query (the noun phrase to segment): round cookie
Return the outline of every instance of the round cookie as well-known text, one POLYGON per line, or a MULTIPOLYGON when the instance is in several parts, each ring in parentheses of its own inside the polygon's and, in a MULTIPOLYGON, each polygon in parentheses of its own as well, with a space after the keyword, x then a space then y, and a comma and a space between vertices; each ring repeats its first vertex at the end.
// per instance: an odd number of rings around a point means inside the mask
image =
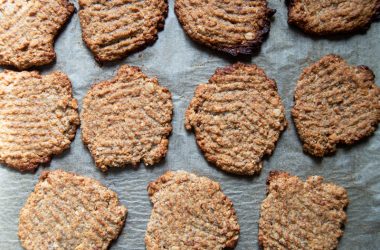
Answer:
POLYGON ((318 176, 311 176, 304 182, 296 176, 292 176, 285 172, 280 172, 274 171, 270 173, 267 183, 268 187, 267 196, 262 203, 261 207, 259 225, 259 242, 264 250, 275 249, 336 249, 339 239, 343 234, 343 225, 346 220, 346 214, 344 210, 349 203, 347 192, 344 188, 331 183, 324 183, 322 177, 318 176))
POLYGON ((0 162, 21 171, 33 170, 42 164, 50 161, 52 156, 59 154, 70 146, 80 122, 77 110, 77 101, 73 98, 72 93, 71 83, 67 76, 60 72, 54 72, 48 75, 41 75, 35 71, 30 72, 26 71, 19 72, 9 71, 0 72, 0 162))
POLYGON ((120 67, 116 75, 113 79, 93 85, 84 98, 81 116, 82 139, 89 149, 94 159, 96 164, 102 171, 106 171, 108 167, 122 167, 128 165, 136 165, 142 161, 147 165, 152 165, 160 161, 166 154, 168 147, 168 137, 172 129, 171 123, 173 106, 169 90, 159 85, 157 78, 149 78, 141 72, 139 68, 126 65, 120 67))
POLYGON ((207 159, 223 170, 232 173, 242 175, 251 175, 260 171, 262 167, 262 157, 271 154, 280 135, 287 125, 284 107, 278 94, 275 81, 268 78, 263 70, 255 65, 247 65, 238 63, 231 66, 217 69, 207 84, 201 84, 196 88, 194 96, 186 112, 185 128, 194 130, 197 142, 207 159))
POLYGON ((243 0, 225 1, 209 0, 211 1, 193 0, 175 0, 175 12, 184 30, 190 38, 213 49, 225 52, 235 56, 239 54, 251 54, 255 48, 260 46, 270 29, 270 18, 276 11, 268 8, 266 0, 247 1, 243 0))
POLYGON ((67 0, 2 0, 0 4, 0 66, 13 66, 20 70, 29 68, 35 66, 40 66, 53 62, 56 56, 54 49, 54 40, 60 30, 75 10, 74 5, 67 0))
POLYGON ((173 172, 169 171, 148 185, 148 193, 153 206, 151 216, 147 228, 145 239, 146 249, 217 249, 234 248, 238 241, 240 229, 235 211, 232 203, 228 197, 222 192, 219 184, 205 177, 199 177, 193 174, 183 171, 179 171, 173 172))
POLYGON ((294 99, 295 103, 292 112, 293 119, 305 151, 317 157, 321 157, 327 154, 335 152, 337 144, 352 144, 359 140, 372 134, 375 130, 380 119, 380 88, 376 86, 373 73, 367 66, 353 66, 349 65, 340 57, 336 55, 326 55, 317 62, 304 69, 297 83, 294 99))
POLYGON ((303 30, 304 32, 315 35, 329 35, 346 33, 346 34, 362 30, 366 30, 371 26, 372 21, 380 17, 380 0, 368 0, 364 1, 360 0, 330 0, 324 1, 302 0, 287 0, 288 12, 288 23, 296 26, 303 30))
POLYGON ((79 14, 80 22, 82 30, 82 37, 87 46, 93 53, 97 62, 105 62, 120 59, 135 51, 143 48, 148 45, 153 43, 157 38, 157 34, 159 30, 163 29, 168 10, 167 0, 133 0, 129 1, 109 0, 105 1, 91 0, 79 0, 80 9, 79 14))
POLYGON ((117 194, 94 179, 77 175, 59 170, 48 172, 43 172, 40 177, 39 181, 36 185, 33 193, 30 195, 20 213, 18 234, 22 245, 26 250, 49 249, 108 249, 111 241, 117 238, 121 231, 124 225, 127 213, 127 208, 119 203, 117 194))

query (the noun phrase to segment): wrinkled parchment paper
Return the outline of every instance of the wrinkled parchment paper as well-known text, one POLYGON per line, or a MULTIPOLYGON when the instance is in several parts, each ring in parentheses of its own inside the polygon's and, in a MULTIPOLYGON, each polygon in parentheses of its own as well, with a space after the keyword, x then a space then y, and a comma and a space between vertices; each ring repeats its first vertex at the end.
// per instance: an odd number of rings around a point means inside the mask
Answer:
POLYGON ((164 31, 160 32, 158 41, 152 46, 121 61, 101 66, 96 63, 82 41, 78 16, 76 12, 58 38, 55 47, 57 54, 57 62, 41 69, 43 73, 59 70, 65 72, 72 81, 75 96, 81 105, 84 95, 93 83, 113 77, 119 66, 125 63, 142 67, 143 72, 149 76, 157 76, 161 84, 169 88, 173 96, 174 107, 173 132, 170 138, 169 152, 164 161, 153 167, 146 167, 142 164, 137 168, 129 168, 118 170, 111 170, 105 175, 96 168, 88 151, 82 143, 79 129, 71 148, 53 159, 50 166, 41 168, 34 174, 29 173, 23 174, 0 165, 0 249, 22 249, 17 237, 18 223, 18 213, 37 181, 42 170, 62 169, 95 178, 118 193, 122 203, 128 207, 129 212, 125 228, 117 241, 112 245, 111 249, 145 249, 144 238, 146 226, 151 212, 151 205, 146 192, 147 184, 168 170, 185 170, 209 177, 221 183, 224 192, 231 198, 237 211, 241 228, 240 238, 236 249, 258 249, 257 237, 258 233, 259 207, 266 191, 266 179, 270 170, 284 170, 304 178, 310 175, 323 175, 326 180, 344 186, 349 192, 350 204, 347 211, 348 220, 343 237, 340 242, 339 249, 380 249, 380 129, 374 135, 351 147, 340 147, 335 155, 318 160, 303 153, 301 144, 297 136, 290 115, 295 84, 303 67, 329 53, 338 53, 352 64, 368 66, 380 77, 380 23, 373 24, 367 33, 339 39, 320 39, 312 38, 287 25, 287 11, 283 1, 270 0, 270 7, 277 9, 269 37, 260 50, 251 57, 238 59, 244 62, 252 62, 263 68, 270 77, 276 80, 280 94, 286 108, 289 127, 281 136, 273 155, 265 159, 263 169, 260 175, 249 178, 240 177, 227 174, 207 163, 196 145, 193 134, 186 132, 183 125, 185 111, 192 97, 196 85, 207 81, 217 68, 236 62, 236 58, 209 50, 193 42, 185 35, 176 18, 173 9, 174 0, 169 0, 170 9, 164 31))

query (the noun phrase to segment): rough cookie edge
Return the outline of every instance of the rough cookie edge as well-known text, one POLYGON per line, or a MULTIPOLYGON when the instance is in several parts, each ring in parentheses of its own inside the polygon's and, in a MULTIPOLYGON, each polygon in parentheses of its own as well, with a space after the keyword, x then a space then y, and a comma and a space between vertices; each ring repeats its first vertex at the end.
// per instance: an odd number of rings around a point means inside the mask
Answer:
POLYGON ((285 0, 285 2, 288 12, 287 16, 288 16, 287 20, 288 24, 293 26, 297 28, 307 34, 314 36, 320 37, 327 36, 327 37, 337 35, 343 35, 352 36, 358 33, 364 33, 368 31, 372 23, 376 21, 380 20, 380 0, 377 0, 376 6, 375 9, 373 16, 369 19, 367 23, 362 26, 357 27, 350 30, 348 30, 337 32, 332 31, 322 32, 315 32, 308 29, 306 29, 302 26, 298 26, 295 22, 291 21, 292 19, 290 15, 291 10, 294 6, 296 0, 285 0))
POLYGON ((213 49, 217 51, 223 52, 235 57, 241 55, 252 55, 254 52, 254 50, 259 48, 265 40, 269 34, 271 26, 271 19, 276 12, 277 11, 266 6, 266 18, 265 23, 263 28, 257 32, 258 34, 257 38, 244 43, 239 45, 231 46, 218 46, 205 42, 199 40, 194 38, 183 28, 185 25, 178 10, 179 8, 175 2, 174 10, 178 20, 180 23, 182 28, 185 32, 187 36, 191 38, 191 40, 196 42, 209 48, 213 49))
MULTIPOLYGON (((80 120, 84 121, 83 114, 84 116, 84 104, 90 96, 93 90, 99 89, 115 84, 122 75, 129 69, 134 73, 132 74, 141 73, 144 79, 148 79, 153 80, 154 84, 162 89, 162 90, 170 95, 170 100, 173 105, 172 95, 169 89, 159 84, 157 77, 150 77, 143 73, 140 67, 125 64, 120 66, 116 73, 116 75, 110 79, 99 82, 92 84, 90 88, 85 95, 83 99, 82 106, 82 110, 80 114, 80 120)), ((158 163, 163 160, 166 156, 169 149, 169 138, 172 132, 173 128, 172 122, 173 116, 173 109, 172 107, 170 118, 170 130, 168 134, 165 138, 162 138, 161 143, 166 144, 165 150, 161 151, 162 155, 155 163, 148 165, 153 165, 158 163)), ((135 165, 129 163, 117 166, 117 167, 106 165, 99 166, 95 163, 97 168, 99 168, 102 172, 106 172, 110 168, 124 168, 128 166, 136 166, 143 162, 147 165, 142 157, 139 162, 135 165)), ((82 125, 83 127, 83 122, 81 122, 81 138, 83 143, 87 148, 90 153, 93 160, 95 162, 94 156, 92 154, 89 145, 91 144, 89 139, 84 135, 82 125)))
MULTIPOLYGON (((157 178, 157 179, 153 181, 148 184, 147 189, 148 195, 151 200, 152 205, 153 203, 152 212, 155 204, 152 200, 153 195, 158 192, 162 189, 165 188, 164 185, 171 180, 178 174, 183 175, 180 183, 178 180, 172 184, 179 184, 188 181, 192 178, 200 178, 209 181, 215 185, 217 192, 221 192, 224 196, 224 200, 231 205, 232 211, 231 216, 235 217, 238 228, 237 230, 237 234, 233 236, 230 240, 226 242, 226 249, 231 249, 235 248, 239 240, 240 236, 240 225, 238 220, 238 216, 236 210, 232 201, 223 191, 219 182, 213 180, 205 176, 199 176, 193 173, 182 170, 172 171, 170 170, 165 173, 157 178)), ((148 245, 146 241, 146 235, 144 239, 145 244, 148 245)))
MULTIPOLYGON (((38 181, 35 185, 32 192, 29 195, 19 212, 19 218, 20 218, 22 210, 23 210, 25 206, 28 202, 31 195, 36 192, 37 186, 40 182, 41 183, 47 179, 48 179, 50 174, 59 173, 57 174, 63 173, 69 175, 70 175, 71 178, 76 177, 81 177, 83 181, 84 180, 91 181, 95 183, 100 186, 101 186, 114 193, 119 207, 123 207, 125 208, 125 212, 123 216, 122 224, 120 225, 120 229, 118 234, 113 238, 110 241, 108 247, 110 247, 114 241, 118 239, 122 232, 125 226, 128 214, 128 208, 123 204, 120 201, 119 195, 113 190, 106 186, 96 179, 78 174, 73 172, 67 172, 61 169, 55 169, 57 170, 52 170, 42 171, 38 179, 38 181)), ((26 248, 23 243, 20 236, 20 220, 18 223, 17 235, 23 247, 26 248)))
POLYGON ((64 20, 63 23, 57 31, 52 40, 50 43, 50 47, 53 53, 52 57, 38 63, 31 64, 27 64, 29 65, 24 67, 19 67, 13 63, 3 63, 1 59, 0 61, 0 66, 5 67, 7 67, 11 69, 15 69, 19 71, 21 71, 36 67, 47 65, 55 61, 56 59, 55 42, 59 35, 63 32, 64 28, 67 24, 76 10, 74 4, 70 2, 68 1, 70 0, 59 0, 63 3, 64 7, 69 12, 67 16, 64 20))
POLYGON ((68 133, 66 137, 70 140, 70 144, 66 148, 62 148, 58 153, 50 154, 48 156, 44 157, 42 161, 29 160, 29 164, 9 164, 2 160, 0 160, 0 164, 4 165, 21 172, 32 172, 37 170, 42 165, 50 163, 53 157, 62 154, 66 150, 70 148, 71 144, 75 138, 76 132, 80 124, 80 120, 77 103, 77 99, 73 97, 72 88, 72 83, 68 76, 64 73, 60 71, 54 71, 48 74, 40 74, 40 72, 35 70, 33 71, 15 71, 6 69, 2 72, 0 74, 7 74, 8 72, 12 72, 17 74, 25 72, 30 74, 30 76, 42 79, 44 77, 55 75, 60 75, 58 76, 66 78, 65 81, 61 81, 62 83, 65 82, 65 86, 69 92, 71 98, 76 104, 76 108, 70 105, 73 110, 75 110, 78 116, 78 124, 70 124, 73 128, 73 133, 68 133))
MULTIPOLYGON (((260 212, 258 225, 259 229, 258 238, 258 243, 261 249, 265 248, 264 247, 263 237, 260 232, 261 210, 261 206, 267 198, 270 193, 270 192, 269 188, 272 181, 274 181, 279 178, 289 179, 290 178, 296 178, 304 185, 309 179, 310 178, 315 177, 322 178, 321 185, 331 185, 335 187, 336 188, 342 188, 345 192, 346 197, 347 195, 347 202, 343 208, 343 211, 347 211, 346 210, 350 202, 348 196, 348 194, 347 189, 342 186, 336 184, 331 182, 325 182, 323 177, 321 176, 308 176, 304 182, 300 177, 296 175, 292 175, 289 173, 285 171, 275 170, 271 170, 268 175, 266 182, 266 194, 260 205, 260 212)), ((343 231, 345 224, 347 220, 347 212, 345 212, 346 216, 345 220, 341 221, 340 229, 343 231)), ((339 241, 342 236, 343 236, 344 231, 341 236, 337 237, 338 243, 339 245, 339 241)))
POLYGON ((204 156, 209 163, 211 163, 218 168, 228 173, 233 174, 240 176, 251 176, 260 173, 263 165, 263 159, 272 155, 276 147, 282 133, 284 132, 288 125, 288 122, 286 118, 286 111, 280 95, 279 95, 276 81, 268 77, 268 76, 262 68, 255 64, 246 64, 238 62, 231 65, 224 67, 218 67, 210 78, 207 84, 199 84, 196 89, 193 97, 185 113, 185 129, 194 133, 198 147, 200 148, 204 156), (264 153, 261 161, 256 164, 259 165, 259 170, 254 169, 249 172, 245 171, 234 171, 221 166, 211 159, 204 149, 204 148, 199 142, 197 134, 195 131, 195 127, 191 125, 190 112, 195 109, 195 105, 196 105, 193 101, 196 95, 197 90, 198 91, 202 92, 205 85, 210 84, 211 79, 218 75, 227 75, 237 69, 241 67, 248 67, 246 66, 255 68, 269 81, 273 83, 272 87, 274 91, 276 91, 279 98, 284 109, 284 119, 278 140, 274 143, 275 145, 273 150, 270 154, 264 153))
MULTIPOLYGON (((166 17, 167 19, 169 9, 168 4, 168 0, 164 0, 165 8, 165 9, 161 14, 161 18, 160 22, 157 23, 156 28, 157 32, 154 34, 152 39, 150 39, 144 40, 144 43, 140 45, 135 48, 117 55, 113 59, 103 58, 102 58, 91 49, 90 44, 91 44, 90 39, 87 38, 82 31, 83 29, 81 22, 80 21, 81 31, 81 36, 88 49, 92 54, 96 62, 101 65, 104 63, 112 62, 117 61, 123 59, 132 54, 143 50, 150 46, 151 46, 158 40, 158 36, 159 32, 164 30, 165 23, 166 17)), ((83 8, 84 7, 80 6, 79 12, 83 9, 83 8)))
MULTIPOLYGON (((377 87, 379 94, 380 92, 380 88, 376 85, 375 78, 376 77, 374 73, 368 66, 364 65, 353 65, 347 62, 344 58, 339 55, 331 53, 324 56, 304 67, 298 79, 295 87, 295 91, 293 96, 294 104, 291 111, 291 116, 294 123, 297 134, 299 138, 302 143, 303 151, 315 157, 322 158, 325 156, 330 156, 336 153, 338 147, 347 146, 351 146, 371 136, 377 130, 378 124, 372 126, 373 130, 367 133, 362 135, 359 139, 350 141, 338 140, 340 141, 334 141, 331 148, 327 148, 322 152, 319 153, 309 147, 305 147, 304 138, 299 132, 300 130, 296 121, 295 117, 295 113, 300 112, 295 107, 298 99, 296 97, 298 94, 298 86, 299 88, 298 82, 305 72, 307 70, 313 67, 317 64, 324 59, 328 57, 332 59, 342 61, 348 66, 357 69, 364 70, 372 77, 374 82, 374 86, 377 87)), ((380 123, 380 103, 379 105, 379 110, 377 118, 377 123, 380 123)))

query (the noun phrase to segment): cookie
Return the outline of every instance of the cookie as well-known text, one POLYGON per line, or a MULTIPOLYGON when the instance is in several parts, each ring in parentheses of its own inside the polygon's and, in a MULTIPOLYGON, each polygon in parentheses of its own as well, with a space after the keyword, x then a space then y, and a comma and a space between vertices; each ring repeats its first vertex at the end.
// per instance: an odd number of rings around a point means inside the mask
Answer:
POLYGON ((339 238, 343 235, 343 231, 342 227, 346 220, 346 214, 344 210, 349 202, 346 190, 342 187, 331 183, 324 183, 322 176, 311 176, 304 182, 296 176, 292 176, 285 172, 279 172, 275 171, 270 173, 267 183, 268 187, 268 193, 261 206, 259 225, 259 242, 263 249, 336 249, 339 238))
POLYGON ((270 18, 274 15, 275 10, 268 8, 266 0, 247 1, 243 0, 227 1, 213 1, 191 0, 175 0, 175 12, 184 30, 190 38, 197 42, 205 45, 211 48, 228 53, 235 56, 241 54, 252 54, 254 49, 260 46, 270 30, 270 18))
POLYGON ((255 65, 247 65, 239 63, 223 68, 218 68, 207 84, 201 84, 196 88, 194 96, 186 112, 185 124, 186 130, 194 129, 197 143, 203 152, 207 160, 227 172, 242 175, 251 175, 260 171, 262 167, 262 158, 266 155, 270 155, 275 148, 275 144, 287 124, 284 107, 278 94, 275 81, 268 78, 263 70, 255 65))
POLYGON ((109 0, 105 1, 93 0, 79 0, 79 4, 81 8, 79 15, 82 32, 82 37, 87 46, 93 53, 97 62, 105 62, 120 59, 137 50, 141 49, 154 42, 157 38, 157 34, 159 30, 163 29, 165 20, 168 10, 167 0, 154 0, 150 1, 146 0, 135 0, 129 1, 109 0))
POLYGON ((140 68, 124 65, 118 70, 117 74, 113 79, 93 85, 86 95, 83 102, 83 109, 81 114, 82 126, 82 137, 83 141, 88 147, 94 159, 96 164, 102 171, 106 171, 110 167, 122 167, 128 165, 136 165, 142 161, 147 165, 152 165, 158 162, 166 155, 168 148, 168 137, 172 129, 171 121, 172 117, 173 106, 169 90, 159 85, 157 78, 149 78, 141 72, 140 68))
POLYGON ((199 177, 193 174, 183 171, 169 171, 148 185, 148 193, 153 206, 145 237, 146 250, 155 249, 217 249, 234 248, 238 241, 240 229, 235 211, 231 200, 222 192, 219 184, 205 177, 199 177))
POLYGON ((48 64, 54 61, 56 56, 54 49, 54 40, 60 30, 75 10, 74 6, 67 0, 2 0, 0 4, 0 66, 12 66, 20 70, 29 68, 35 66, 39 66, 48 64))
POLYGON ((22 245, 26 249, 107 249, 112 240, 116 239, 120 233, 124 225, 127 213, 127 209, 124 205, 120 204, 117 194, 94 179, 59 170, 48 172, 43 172, 40 177, 39 181, 36 185, 34 191, 29 197, 20 212, 18 235, 22 245))
POLYGON ((317 62, 304 69, 297 83, 294 99, 295 103, 292 112, 293 119, 305 151, 315 156, 320 157, 335 152, 337 144, 352 144, 363 138, 372 134, 375 130, 380 120, 380 88, 376 86, 374 73, 366 66, 352 66, 348 64, 340 57, 336 55, 326 55, 317 62))
POLYGON ((332 0, 324 1, 302 0, 287 0, 288 12, 288 23, 296 26, 305 32, 310 34, 324 36, 322 35, 345 34, 366 30, 370 27, 372 21, 380 17, 380 0, 369 0, 365 1, 351 0, 332 0))
POLYGON ((26 71, 19 72, 9 71, 2 71, 0 77, 0 162, 18 170, 23 171, 36 169, 39 165, 49 162, 52 156, 59 154, 70 146, 80 122, 77 110, 77 101, 73 98, 71 85, 70 81, 66 75, 60 72, 54 72, 48 75, 41 75, 35 71, 30 72, 26 71))

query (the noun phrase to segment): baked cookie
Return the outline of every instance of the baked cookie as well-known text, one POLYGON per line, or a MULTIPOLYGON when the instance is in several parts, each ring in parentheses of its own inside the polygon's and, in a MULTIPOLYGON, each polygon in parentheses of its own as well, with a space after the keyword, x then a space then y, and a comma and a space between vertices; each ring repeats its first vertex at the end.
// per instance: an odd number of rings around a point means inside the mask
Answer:
POLYGON ((353 66, 349 65, 340 57, 336 55, 327 55, 315 63, 304 69, 297 83, 294 99, 295 103, 292 111, 292 115, 299 135, 303 143, 304 150, 309 153, 315 156, 320 157, 336 151, 336 144, 352 144, 359 140, 372 134, 375 130, 380 119, 380 88, 376 86, 373 73, 367 66, 353 66))
POLYGON ((264 249, 309 249, 313 250, 326 249, 336 249, 339 239, 343 234, 342 226, 346 220, 346 214, 344 210, 349 202, 346 190, 344 188, 331 183, 324 183, 322 176, 311 176, 304 182, 296 176, 292 176, 287 173, 274 171, 270 172, 267 183, 268 187, 267 196, 262 203, 261 208, 259 224, 259 243, 264 249))
POLYGON ((46 65, 54 61, 56 56, 54 49, 54 40, 59 31, 69 18, 74 11, 74 6, 66 0, 0 0, 0 66, 13 66, 20 70, 36 66, 46 65))
POLYGON ((81 8, 79 15, 82 32, 82 37, 87 46, 93 53, 97 62, 105 62, 120 59, 135 51, 153 43, 157 38, 157 34, 159 30, 163 29, 165 20, 168 10, 167 0, 127 0, 129 1, 111 0, 104 1, 96 0, 79 0, 79 4, 81 8))
POLYGON ((303 0, 287 0, 288 12, 288 23, 297 26, 305 32, 315 35, 329 35, 346 33, 350 33, 362 30, 366 30, 371 26, 372 21, 380 17, 380 0, 368 0, 364 1, 360 0, 329 0, 325 1, 303 0))
POLYGON ((205 177, 199 177, 193 174, 183 171, 179 171, 173 172, 169 171, 148 185, 148 193, 153 206, 151 216, 147 228, 145 239, 146 249, 217 249, 234 248, 238 241, 240 229, 235 211, 231 200, 222 192, 219 184, 205 177))
POLYGON ((108 249, 110 242, 118 237, 124 225, 127 213, 127 208, 120 203, 117 194, 94 179, 77 175, 59 170, 48 172, 43 172, 40 177, 39 181, 36 185, 33 193, 31 193, 20 213, 18 234, 22 245, 25 249, 79 249, 108 249))
POLYGON ((207 84, 201 84, 196 88, 194 96, 186 112, 185 128, 189 130, 194 129, 197 142, 207 160, 223 170, 232 173, 242 175, 251 175, 260 171, 262 167, 262 158, 266 155, 270 155, 275 148, 275 144, 287 124, 284 107, 278 94, 275 81, 268 78, 263 70, 255 65, 247 65, 238 63, 224 68, 218 68, 207 84))
POLYGON ((270 18, 274 15, 275 10, 268 8, 266 0, 247 1, 243 0, 225 1, 212 0, 208 1, 196 0, 175 0, 175 12, 184 30, 190 38, 213 49, 225 52, 235 56, 239 54, 251 54, 254 48, 259 47, 270 30, 270 18))
POLYGON ((172 129, 171 123, 173 106, 169 90, 159 85, 157 78, 149 78, 141 72, 140 68, 124 65, 118 70, 117 74, 113 79, 93 85, 85 97, 83 103, 83 109, 81 114, 82 126, 82 137, 83 141, 88 147, 94 159, 96 164, 102 171, 106 171, 108 167, 122 167, 126 165, 136 165, 142 161, 147 165, 152 165, 158 162, 166 155, 168 147, 168 137, 172 129))
POLYGON ((41 75, 35 71, 30 72, 26 71, 19 72, 9 71, 0 72, 0 162, 21 171, 33 170, 41 164, 49 162, 53 155, 59 154, 70 146, 80 122, 77 110, 77 101, 73 98, 72 93, 71 83, 67 76, 60 72, 54 72, 48 75, 41 75))

